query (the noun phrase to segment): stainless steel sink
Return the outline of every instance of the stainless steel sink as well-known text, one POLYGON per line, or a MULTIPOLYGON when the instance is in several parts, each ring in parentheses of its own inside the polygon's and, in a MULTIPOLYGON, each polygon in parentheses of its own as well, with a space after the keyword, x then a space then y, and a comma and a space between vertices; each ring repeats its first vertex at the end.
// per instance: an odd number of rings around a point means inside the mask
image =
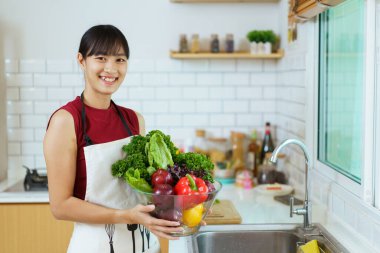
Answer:
POLYGON ((237 252, 242 253, 296 253, 299 246, 311 240, 316 239, 320 248, 321 253, 349 252, 330 234, 319 224, 314 224, 313 228, 309 230, 305 230, 298 225, 294 224, 265 224, 261 225, 230 225, 208 226, 204 227, 200 232, 188 238, 188 243, 189 253, 233 253, 237 252))

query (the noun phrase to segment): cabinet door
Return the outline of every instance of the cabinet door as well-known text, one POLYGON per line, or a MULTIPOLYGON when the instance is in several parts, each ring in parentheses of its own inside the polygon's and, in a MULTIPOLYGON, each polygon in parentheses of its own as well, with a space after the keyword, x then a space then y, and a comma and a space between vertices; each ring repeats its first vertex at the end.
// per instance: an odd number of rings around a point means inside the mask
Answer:
POLYGON ((0 252, 13 253, 65 253, 70 240, 73 228, 73 223, 65 221, 58 221, 51 215, 49 204, 0 204, 0 252))

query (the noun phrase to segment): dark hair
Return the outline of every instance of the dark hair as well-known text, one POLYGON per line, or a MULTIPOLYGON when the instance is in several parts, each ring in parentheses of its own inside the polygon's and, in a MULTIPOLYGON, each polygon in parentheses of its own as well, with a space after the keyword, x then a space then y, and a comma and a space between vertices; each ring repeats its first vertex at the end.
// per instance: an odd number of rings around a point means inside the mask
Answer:
POLYGON ((80 52, 85 60, 88 56, 97 55, 116 55, 122 47, 128 60, 130 53, 128 43, 124 35, 119 29, 114 26, 110 25, 98 25, 92 27, 86 31, 81 40, 79 48, 79 54, 80 52))

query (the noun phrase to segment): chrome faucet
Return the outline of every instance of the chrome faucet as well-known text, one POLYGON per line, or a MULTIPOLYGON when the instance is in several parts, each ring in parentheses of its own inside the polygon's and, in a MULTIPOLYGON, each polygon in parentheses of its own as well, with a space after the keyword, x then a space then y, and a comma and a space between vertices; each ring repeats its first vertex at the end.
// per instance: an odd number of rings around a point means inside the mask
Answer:
POLYGON ((299 146, 302 150, 304 154, 305 158, 306 167, 305 176, 305 199, 303 208, 298 208, 293 210, 294 201, 294 197, 290 197, 290 217, 293 217, 293 214, 302 215, 304 216, 304 223, 303 225, 304 229, 308 229, 312 228, 311 221, 311 202, 309 199, 309 186, 310 188, 309 175, 310 170, 312 167, 312 161, 310 160, 310 156, 308 151, 304 143, 296 139, 288 139, 279 144, 273 152, 270 160, 272 163, 276 163, 278 154, 279 154, 280 150, 289 144, 295 144, 299 146))

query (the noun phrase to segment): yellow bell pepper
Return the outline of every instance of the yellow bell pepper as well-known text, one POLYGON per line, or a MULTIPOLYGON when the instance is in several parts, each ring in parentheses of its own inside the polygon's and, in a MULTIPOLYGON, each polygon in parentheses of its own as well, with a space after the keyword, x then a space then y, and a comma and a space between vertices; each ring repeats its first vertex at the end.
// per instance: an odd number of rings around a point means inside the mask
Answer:
POLYGON ((196 206, 189 209, 187 209, 183 211, 182 222, 189 227, 193 227, 199 225, 202 219, 204 208, 202 203, 197 205, 196 206))

